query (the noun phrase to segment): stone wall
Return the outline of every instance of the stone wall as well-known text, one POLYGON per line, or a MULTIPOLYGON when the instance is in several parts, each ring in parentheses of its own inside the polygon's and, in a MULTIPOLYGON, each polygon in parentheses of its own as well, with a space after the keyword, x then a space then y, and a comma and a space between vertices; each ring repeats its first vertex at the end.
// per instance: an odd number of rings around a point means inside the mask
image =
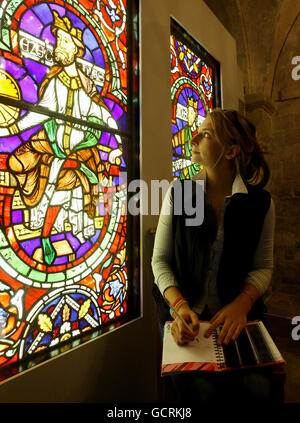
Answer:
POLYGON ((269 299, 271 311, 277 314, 293 316, 299 314, 300 304, 300 145, 300 80, 292 79, 292 72, 296 65, 291 63, 294 56, 300 56, 300 0, 204 0, 237 41, 238 63, 244 77, 244 100, 246 114, 256 126, 262 146, 271 153, 266 157, 270 166, 271 178, 266 188, 271 192, 275 205, 276 215, 274 269, 272 284, 273 292, 269 299))
POLYGON ((274 283, 278 291, 295 296, 300 296, 300 222, 299 217, 300 205, 300 80, 293 79, 292 74, 294 66, 292 62, 293 57, 300 56, 299 40, 300 36, 300 1, 285 1, 280 5, 272 49, 272 59, 265 89, 265 94, 271 97, 275 105, 276 110, 273 116, 273 143, 270 161, 272 176, 270 183, 270 187, 276 206, 275 262, 274 283))
POLYGON ((277 103, 277 110, 273 122, 273 130, 274 143, 273 154, 271 159, 272 179, 270 187, 276 206, 276 235, 275 239, 276 277, 276 283, 282 292, 300 295, 300 182, 300 98, 297 100, 277 103))

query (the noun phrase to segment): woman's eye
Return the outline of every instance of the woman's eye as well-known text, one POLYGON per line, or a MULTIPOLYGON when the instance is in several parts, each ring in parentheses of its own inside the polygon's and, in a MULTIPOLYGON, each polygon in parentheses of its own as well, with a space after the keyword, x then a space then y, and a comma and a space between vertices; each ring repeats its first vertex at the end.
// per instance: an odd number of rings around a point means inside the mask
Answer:
POLYGON ((210 136, 211 135, 207 132, 204 132, 203 137, 209 138, 210 136))

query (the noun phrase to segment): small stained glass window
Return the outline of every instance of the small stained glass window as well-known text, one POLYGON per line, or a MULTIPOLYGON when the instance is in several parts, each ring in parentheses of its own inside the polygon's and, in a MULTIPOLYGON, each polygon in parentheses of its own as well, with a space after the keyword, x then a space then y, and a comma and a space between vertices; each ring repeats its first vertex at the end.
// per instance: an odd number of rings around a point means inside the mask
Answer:
POLYGON ((171 90, 172 112, 172 165, 173 179, 191 179, 200 169, 200 165, 191 162, 191 146, 189 142, 192 137, 196 134, 199 126, 205 118, 206 114, 215 107, 220 105, 219 63, 195 40, 175 21, 172 18, 171 23, 170 56, 171 64, 171 90))

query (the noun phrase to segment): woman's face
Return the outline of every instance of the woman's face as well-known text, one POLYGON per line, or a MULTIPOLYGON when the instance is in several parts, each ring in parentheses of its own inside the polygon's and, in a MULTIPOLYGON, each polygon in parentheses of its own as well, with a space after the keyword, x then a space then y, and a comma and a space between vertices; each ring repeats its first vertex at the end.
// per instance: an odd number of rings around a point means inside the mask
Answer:
POLYGON ((207 117, 202 123, 199 128, 198 132, 190 141, 192 148, 192 162, 200 164, 207 168, 208 167, 213 167, 219 158, 224 148, 217 140, 214 133, 210 117, 207 117))

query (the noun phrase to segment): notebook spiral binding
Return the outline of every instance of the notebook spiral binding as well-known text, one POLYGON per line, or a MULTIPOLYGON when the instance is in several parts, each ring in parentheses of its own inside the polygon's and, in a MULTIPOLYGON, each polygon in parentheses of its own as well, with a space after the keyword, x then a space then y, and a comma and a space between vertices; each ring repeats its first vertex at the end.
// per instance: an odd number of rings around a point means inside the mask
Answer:
POLYGON ((213 343, 214 347, 215 354, 218 367, 221 369, 226 367, 225 360, 225 359, 222 346, 219 346, 217 343, 217 339, 219 335, 220 331, 220 328, 217 328, 212 334, 213 343))

